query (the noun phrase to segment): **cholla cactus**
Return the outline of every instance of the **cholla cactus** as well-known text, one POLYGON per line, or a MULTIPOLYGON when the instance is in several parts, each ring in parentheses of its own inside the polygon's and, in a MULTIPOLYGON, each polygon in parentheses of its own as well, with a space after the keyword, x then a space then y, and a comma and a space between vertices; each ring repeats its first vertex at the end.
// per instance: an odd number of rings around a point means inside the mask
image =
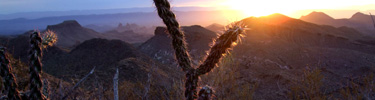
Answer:
POLYGON ((41 61, 42 55, 42 39, 40 36, 39 32, 33 32, 30 36, 30 46, 31 48, 29 52, 29 60, 30 86, 30 92, 29 99, 32 100, 45 100, 45 98, 42 94, 42 85, 43 85, 40 74, 41 74, 42 65, 41 61))
POLYGON ((213 87, 207 86, 203 87, 202 88, 199 92, 198 97, 199 95, 198 100, 211 100, 213 96, 214 92, 212 88, 213 87))
POLYGON ((214 45, 210 50, 209 54, 202 65, 195 69, 191 67, 191 61, 189 55, 187 51, 185 40, 183 32, 180 31, 180 27, 176 19, 175 14, 171 11, 170 6, 168 0, 154 0, 155 6, 157 7, 158 15, 163 21, 167 27, 169 33, 172 38, 172 44, 175 51, 175 55, 179 65, 186 73, 185 94, 186 100, 192 100, 197 98, 197 92, 196 88, 198 87, 197 81, 198 83, 199 76, 207 73, 211 71, 217 64, 220 60, 232 46, 239 38, 244 32, 245 28, 241 23, 237 23, 232 25, 228 30, 217 39, 215 40, 214 45))
POLYGON ((44 34, 43 32, 42 38, 42 42, 43 48, 47 48, 49 46, 54 46, 52 45, 56 44, 58 38, 57 37, 56 33, 50 30, 47 30, 44 34))
POLYGON ((0 47, 0 66, 1 72, 0 74, 3 79, 4 84, 5 88, 5 93, 7 97, 8 100, 20 100, 21 98, 18 90, 17 89, 18 86, 15 78, 13 74, 12 73, 12 69, 10 63, 10 62, 5 54, 5 50, 6 51, 4 47, 0 47))
POLYGON ((179 64, 185 72, 193 69, 191 66, 191 59, 187 51, 186 43, 185 42, 185 38, 183 33, 180 29, 179 23, 177 21, 174 14, 170 9, 170 5, 168 1, 166 0, 154 0, 155 4, 155 5, 157 8, 159 16, 163 19, 163 21, 166 25, 168 29, 169 33, 172 38, 173 43, 172 44, 175 51, 176 59, 177 59, 179 64))

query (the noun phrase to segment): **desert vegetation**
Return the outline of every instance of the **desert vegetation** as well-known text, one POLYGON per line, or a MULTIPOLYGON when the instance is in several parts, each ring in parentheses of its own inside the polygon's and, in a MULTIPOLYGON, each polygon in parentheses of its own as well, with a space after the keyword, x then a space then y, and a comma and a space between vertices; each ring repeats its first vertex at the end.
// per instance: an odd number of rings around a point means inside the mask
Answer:
MULTIPOLYGON (((0 61, 1 67, 1 75, 3 80, 4 86, 4 90, 6 91, 2 92, 7 95, 0 98, 4 99, 15 100, 20 100, 21 98, 25 99, 36 100, 42 100, 46 99, 46 94, 43 93, 49 93, 46 91, 43 92, 43 85, 47 83, 47 81, 43 83, 41 76, 42 65, 41 60, 43 47, 44 48, 51 46, 56 43, 57 39, 54 32, 50 31, 48 31, 44 34, 43 38, 41 37, 39 32, 33 32, 30 36, 30 48, 31 46, 29 53, 29 74, 30 84, 29 91, 24 91, 26 92, 20 93, 18 90, 18 85, 15 77, 14 76, 10 62, 5 52, 6 52, 6 48, 2 47, 0 49, 1 63, 0 61)), ((49 85, 44 85, 47 86, 49 85)))
MULTIPOLYGON (((179 100, 183 99, 190 100, 233 100, 252 100, 258 94, 269 96, 263 91, 257 89, 267 87, 266 82, 257 81, 260 79, 243 80, 243 76, 256 76, 256 73, 243 73, 244 67, 240 67, 246 64, 246 69, 254 70, 263 70, 257 73, 268 73, 259 75, 262 78, 271 78, 271 81, 277 81, 276 87, 266 91, 274 91, 279 90, 277 95, 281 95, 282 99, 301 100, 321 100, 344 99, 371 100, 375 99, 375 79, 373 74, 364 74, 359 77, 345 77, 348 81, 336 81, 340 84, 339 88, 330 89, 326 83, 329 71, 320 65, 316 65, 309 66, 301 72, 295 71, 297 75, 302 76, 297 79, 286 79, 285 85, 278 81, 289 74, 267 71, 262 66, 285 71, 296 70, 290 65, 286 64, 282 57, 278 56, 278 60, 258 57, 238 57, 240 54, 230 51, 235 48, 237 44, 241 44, 242 35, 257 36, 252 34, 252 32, 265 32, 257 37, 263 38, 269 38, 265 35, 270 34, 274 37, 287 39, 277 42, 285 42, 292 41, 297 44, 289 44, 291 49, 297 48, 301 55, 305 52, 314 52, 302 43, 311 41, 293 38, 296 32, 315 29, 293 29, 294 25, 302 25, 309 26, 309 23, 297 23, 299 20, 286 24, 291 24, 287 27, 276 26, 284 23, 273 23, 266 18, 250 18, 242 21, 234 22, 226 27, 222 34, 213 40, 209 49, 206 54, 201 56, 204 59, 196 64, 187 46, 185 35, 179 24, 168 0, 153 0, 159 16, 167 27, 167 31, 168 35, 172 40, 173 55, 176 59, 175 64, 178 68, 165 67, 161 62, 152 61, 146 58, 136 58, 143 55, 136 55, 139 52, 127 51, 134 55, 130 55, 126 59, 119 58, 118 63, 109 66, 116 66, 113 67, 81 66, 86 64, 80 64, 78 68, 68 70, 58 69, 50 72, 55 72, 77 70, 89 67, 91 69, 89 72, 81 71, 85 75, 75 76, 75 79, 58 79, 42 72, 43 64, 43 51, 56 44, 58 36, 52 31, 48 30, 42 34, 39 32, 32 32, 29 37, 29 48, 27 64, 13 57, 6 47, 0 47, 0 65, 1 85, 0 100, 113 100, 152 100, 156 99, 167 100, 179 100), (247 33, 248 29, 245 22, 259 21, 252 25, 254 29, 247 33), (99 70, 109 70, 111 77, 100 78, 108 73, 99 70), (121 81, 125 75, 134 77, 136 78, 127 78, 126 81, 121 81), (282 33, 288 34, 285 36, 278 35, 282 33), (262 23, 271 23, 270 26, 262 23), (248 62, 246 59, 255 59, 248 62), (262 67, 257 69, 253 66, 262 67), (131 66, 126 68, 121 66, 131 66), (263 24, 258 26, 255 24, 263 24)), ((119 41, 108 41, 101 39, 95 39, 84 42, 90 47, 93 45, 98 46, 101 42, 108 49, 112 47, 125 46, 130 45, 119 41), (115 45, 107 45, 111 43, 118 43, 115 45)), ((330 40, 347 41, 349 39, 328 34, 324 36, 330 40)), ((257 42, 249 47, 266 47, 272 40, 257 42)), ((93 57, 89 59, 114 59, 108 58, 100 58, 113 50, 104 50, 97 58, 93 57)), ((284 16, 275 14, 276 20, 290 20, 284 16)), ((76 59, 90 50, 77 50, 80 55, 76 59)), ((63 59, 64 63, 70 63, 66 66, 73 66, 70 60, 63 59)), ((262 48, 249 48, 264 52, 268 52, 262 48)), ((276 53, 279 48, 270 46, 276 53)), ((340 33, 344 33, 336 30, 331 34, 340 33)), ((314 25, 316 30, 320 29, 320 26, 314 25)), ((360 70, 371 70, 364 67, 360 70)), ((70 21, 70 23, 78 23, 74 21, 70 21)), ((324 35, 317 33, 320 37, 324 35)), ((298 36, 305 37, 299 33, 298 36)), ((327 30, 334 29, 329 27, 327 30)), ((82 47, 77 46, 77 48, 86 48, 82 47)), ((256 99, 263 98, 258 96, 256 99)), ((310 43, 315 45, 319 43, 310 43)))
MULTIPOLYGON (((237 41, 241 34, 243 34, 245 27, 240 25, 242 23, 236 23, 228 29, 225 33, 215 40, 214 44, 211 48, 204 62, 197 68, 192 67, 191 59, 187 51, 186 46, 185 40, 183 32, 180 31, 178 23, 173 12, 171 11, 169 2, 166 0, 154 0, 156 7, 157 7, 159 16, 163 19, 163 21, 167 27, 169 33, 172 38, 173 43, 172 44, 175 51, 175 55, 179 65, 186 74, 185 92, 185 96, 187 100, 192 100, 198 97, 197 93, 198 81, 199 76, 203 75, 211 71, 217 64, 220 60, 228 51, 231 47, 233 43, 237 41)), ((207 99, 211 98, 212 89, 209 87, 205 87, 200 90, 202 92, 208 92, 206 93, 199 93, 199 98, 207 99)))

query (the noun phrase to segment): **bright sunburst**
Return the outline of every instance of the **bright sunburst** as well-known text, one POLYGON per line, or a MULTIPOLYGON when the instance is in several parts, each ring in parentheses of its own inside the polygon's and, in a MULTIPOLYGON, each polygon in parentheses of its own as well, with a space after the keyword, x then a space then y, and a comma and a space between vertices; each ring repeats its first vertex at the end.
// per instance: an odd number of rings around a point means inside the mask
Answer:
MULTIPOLYGON (((335 0, 222 0, 222 5, 228 6, 229 8, 241 11, 247 16, 256 16, 256 17, 269 15, 275 13, 279 13, 293 17, 300 17, 298 16, 293 16, 292 14, 298 11, 310 9, 345 9, 352 8, 352 6, 357 5, 373 4, 375 1, 371 0, 340 0, 342 1, 338 2, 335 0)), ((355 8, 359 10, 363 10, 366 8, 355 8)))

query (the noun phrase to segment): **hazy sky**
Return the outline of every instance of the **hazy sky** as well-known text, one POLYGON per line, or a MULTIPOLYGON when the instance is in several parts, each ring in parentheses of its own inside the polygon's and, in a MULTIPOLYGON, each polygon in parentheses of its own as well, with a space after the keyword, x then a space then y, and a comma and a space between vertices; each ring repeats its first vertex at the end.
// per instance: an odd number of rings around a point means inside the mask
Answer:
MULTIPOLYGON (((41 11, 56 11, 77 10, 98 9, 103 9, 122 8, 143 7, 152 7, 153 5, 153 1, 151 0, 0 0, 0 14, 13 13, 20 12, 41 11)), ((209 5, 211 6, 221 0, 170 0, 173 6, 203 6, 198 4, 200 4, 209 5)))
MULTIPOLYGON (((352 10, 357 10, 362 11, 371 10, 375 10, 375 0, 170 0, 173 6, 194 6, 217 7, 227 8, 241 10, 247 15, 256 16, 261 16, 274 13, 280 13, 292 16, 292 13, 300 10, 313 9, 329 9, 352 10)), ((57 11, 78 10, 101 9, 125 8, 140 7, 153 7, 153 0, 0 0, 0 14, 5 14, 21 12, 42 11, 57 11)))

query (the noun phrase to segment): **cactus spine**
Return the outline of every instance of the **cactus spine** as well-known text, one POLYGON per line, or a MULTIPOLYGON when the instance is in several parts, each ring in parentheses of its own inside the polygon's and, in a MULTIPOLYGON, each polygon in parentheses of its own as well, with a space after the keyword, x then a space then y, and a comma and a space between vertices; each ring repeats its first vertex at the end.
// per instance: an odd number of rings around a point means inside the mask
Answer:
POLYGON ((195 69, 191 67, 191 61, 187 49, 183 32, 180 31, 180 27, 176 19, 175 14, 171 11, 170 7, 170 3, 166 0, 154 0, 155 5, 157 9, 159 17, 163 20, 164 24, 167 26, 169 34, 172 38, 172 44, 175 51, 175 55, 179 65, 186 73, 185 94, 186 100, 193 100, 197 98, 197 92, 196 88, 198 87, 197 81, 198 83, 199 76, 205 74, 209 72, 213 69, 223 56, 232 46, 232 44, 236 42, 240 36, 244 32, 244 28, 239 24, 235 24, 231 27, 222 35, 217 39, 214 45, 210 50, 209 54, 202 65, 195 69))
POLYGON ((45 98, 42 94, 42 86, 43 84, 41 78, 41 73, 42 65, 41 61, 42 57, 42 39, 40 36, 39 32, 33 32, 30 36, 30 48, 31 46, 29 53, 29 65, 30 83, 30 92, 29 99, 32 100, 45 100, 45 98))
POLYGON ((9 59, 7 57, 5 53, 5 51, 6 51, 4 47, 0 47, 0 58, 1 74, 0 72, 2 79, 3 77, 5 89, 5 93, 7 94, 7 99, 10 100, 21 100, 21 98, 18 89, 17 91, 18 84, 17 86, 16 80, 13 74, 12 75, 12 70, 9 59))

